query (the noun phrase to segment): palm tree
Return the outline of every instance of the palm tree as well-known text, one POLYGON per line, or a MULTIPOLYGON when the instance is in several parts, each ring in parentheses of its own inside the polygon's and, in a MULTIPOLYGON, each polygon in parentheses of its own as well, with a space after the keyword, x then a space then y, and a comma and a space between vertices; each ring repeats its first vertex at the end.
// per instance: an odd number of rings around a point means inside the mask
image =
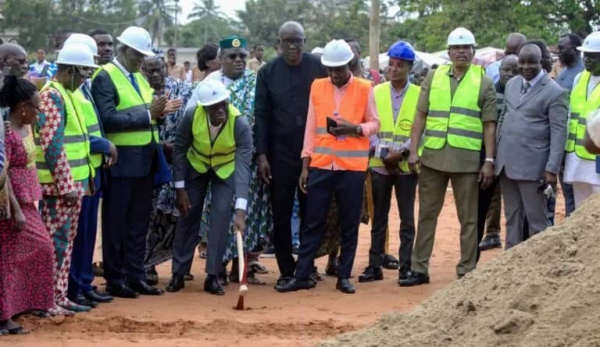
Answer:
POLYGON ((174 25, 174 13, 179 10, 177 3, 172 0, 144 0, 140 5, 140 13, 145 15, 146 17, 142 25, 150 29, 150 32, 153 39, 153 43, 155 43, 160 47, 162 43, 163 33, 166 26, 174 25))
POLYGON ((224 13, 220 10, 220 6, 215 4, 215 0, 201 0, 200 2, 196 2, 193 8, 191 13, 189 14, 188 19, 203 19, 207 17, 220 18, 225 17, 224 13))

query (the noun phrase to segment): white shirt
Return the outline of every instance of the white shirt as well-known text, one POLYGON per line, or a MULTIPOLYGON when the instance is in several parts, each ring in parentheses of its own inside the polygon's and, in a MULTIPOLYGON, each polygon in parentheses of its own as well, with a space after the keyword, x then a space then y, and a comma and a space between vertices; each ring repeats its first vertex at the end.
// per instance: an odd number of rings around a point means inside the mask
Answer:
POLYGON ((41 63, 37 62, 31 65, 36 73, 41 74, 41 73, 46 65, 50 65, 51 64, 47 61, 45 60, 41 63))
MULTIPOLYGON (((600 175, 596 173, 596 164, 595 160, 586 160, 577 156, 575 152, 567 153, 564 174, 564 181, 568 183, 578 182, 581 183, 585 183, 593 185, 600 185, 600 175)), ((589 97, 594 89, 600 82, 600 76, 591 76, 587 90, 587 96, 589 97)), ((582 74, 578 74, 574 80, 574 86, 576 86, 582 74)))
MULTIPOLYGON (((112 62, 121 70, 126 77, 129 82, 130 80, 130 76, 132 73, 127 70, 117 59, 118 58, 114 58, 112 62)), ((151 123, 152 121, 152 117, 150 112, 148 109, 149 122, 151 123)))
POLYGON ((190 68, 190 70, 186 72, 186 81, 191 83, 192 81, 192 71, 190 68))
MULTIPOLYGON (((227 87, 233 83, 234 81, 223 74, 221 70, 217 70, 207 75, 203 81, 212 80, 216 80, 222 83, 227 87)), ((198 84, 194 90, 186 105, 186 112, 190 108, 195 107, 198 102, 198 92, 200 84, 198 84)))

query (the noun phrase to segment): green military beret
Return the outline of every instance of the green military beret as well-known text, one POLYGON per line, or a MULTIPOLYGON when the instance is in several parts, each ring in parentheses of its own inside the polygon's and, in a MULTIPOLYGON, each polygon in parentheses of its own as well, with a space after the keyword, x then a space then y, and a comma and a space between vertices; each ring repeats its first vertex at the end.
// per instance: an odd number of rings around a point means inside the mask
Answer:
POLYGON ((237 35, 233 35, 224 39, 219 42, 220 49, 239 48, 247 48, 247 41, 243 38, 237 36, 237 35))

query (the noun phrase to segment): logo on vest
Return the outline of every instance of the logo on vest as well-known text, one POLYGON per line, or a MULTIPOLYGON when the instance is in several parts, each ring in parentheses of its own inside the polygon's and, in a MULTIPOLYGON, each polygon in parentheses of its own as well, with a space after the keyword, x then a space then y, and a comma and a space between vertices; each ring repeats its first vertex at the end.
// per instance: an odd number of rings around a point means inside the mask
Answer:
POLYGON ((241 45, 241 43, 239 39, 235 39, 233 40, 232 41, 232 46, 237 48, 238 47, 242 46, 241 45))
POLYGON ((399 125, 400 129, 404 131, 410 131, 412 127, 412 123, 410 121, 404 120, 399 123, 399 125))

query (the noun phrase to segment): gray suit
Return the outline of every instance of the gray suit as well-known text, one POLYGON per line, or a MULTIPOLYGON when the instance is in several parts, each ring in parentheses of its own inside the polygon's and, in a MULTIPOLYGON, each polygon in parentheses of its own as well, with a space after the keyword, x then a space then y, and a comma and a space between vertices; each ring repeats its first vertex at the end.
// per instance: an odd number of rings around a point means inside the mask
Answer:
POLYGON ((545 195, 538 191, 538 185, 546 171, 558 175, 560 169, 566 141, 568 105, 567 92, 563 89, 546 74, 545 75, 522 96, 523 76, 513 77, 507 84, 505 91, 505 101, 503 110, 504 120, 498 138, 495 174, 500 177, 505 204, 506 228, 507 232, 506 243, 507 249, 521 242, 523 229, 523 220, 526 215, 532 236, 550 226, 545 195))
POLYGON ((210 182, 212 195, 211 214, 209 225, 206 272, 211 275, 218 275, 228 242, 228 233, 232 210, 232 197, 247 199, 251 175, 250 168, 253 151, 253 142, 251 128, 245 116, 240 116, 235 119, 235 129, 234 134, 236 143, 235 162, 235 171, 228 179, 222 180, 211 170, 204 174, 199 173, 192 167, 187 158, 187 153, 193 142, 192 127, 196 106, 187 110, 178 128, 174 145, 173 160, 173 182, 185 181, 185 188, 189 197, 191 207, 186 217, 181 217, 178 222, 173 243, 173 250, 172 273, 184 276, 190 272, 195 248, 200 240, 199 231, 204 202, 207 190, 210 182))

